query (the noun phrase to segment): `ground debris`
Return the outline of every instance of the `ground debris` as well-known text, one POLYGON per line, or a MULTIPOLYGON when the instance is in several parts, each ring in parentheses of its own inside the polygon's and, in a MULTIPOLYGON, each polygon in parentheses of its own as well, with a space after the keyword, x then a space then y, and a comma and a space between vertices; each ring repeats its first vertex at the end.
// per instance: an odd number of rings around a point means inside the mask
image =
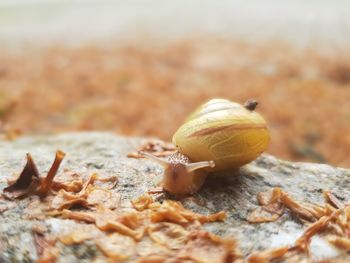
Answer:
POLYGON ((137 152, 129 153, 126 157, 133 158, 144 158, 144 156, 140 153, 143 152, 147 152, 153 154, 154 156, 161 157, 165 157, 170 155, 176 152, 176 150, 173 144, 158 140, 153 139, 146 142, 139 147, 136 151, 137 152))
POLYGON ((32 227, 32 232, 34 240, 35 247, 37 251, 38 258, 37 262, 40 263, 54 263, 59 254, 59 250, 55 247, 56 239, 53 239, 47 238, 47 233, 48 231, 45 226, 41 225, 36 225, 32 227))
MULTIPOLYGON (((53 262, 66 249, 85 245, 97 251, 93 252, 96 259, 115 262, 250 262, 271 262, 289 259, 301 255, 308 257, 311 240, 315 235, 319 235, 346 253, 349 249, 350 229, 350 206, 342 202, 342 197, 338 192, 339 199, 331 192, 324 192, 325 204, 321 205, 297 201, 291 196, 280 188, 275 188, 257 195, 259 207, 248 215, 247 220, 252 223, 258 223, 275 221, 283 215, 291 214, 306 226, 304 233, 291 245, 260 251, 248 251, 249 255, 245 256, 238 250, 238 244, 232 237, 224 238, 207 231, 203 225, 212 222, 220 222, 226 219, 226 211, 220 211, 209 215, 195 212, 183 206, 181 202, 162 198, 156 200, 149 194, 142 195, 126 204, 121 202, 120 192, 114 186, 118 181, 117 176, 101 177, 97 174, 81 175, 74 173, 65 173, 56 177, 52 176, 48 179, 45 187, 41 188, 42 180, 34 168, 35 164, 29 160, 26 166, 28 177, 21 177, 8 187, 27 190, 34 180, 36 188, 21 197, 27 197, 23 217, 46 223, 33 229, 33 240, 40 262, 53 262), (45 224, 54 226, 55 232, 49 227, 45 228, 45 224), (37 189, 50 189, 41 192, 37 189), (28 181, 22 179, 30 177, 28 181), (55 222, 50 225, 51 220, 55 222)), ((25 200, 5 200, 19 205, 25 200)), ((57 163, 55 168, 50 169, 54 175, 58 168, 57 163)))
POLYGON ((252 253, 248 258, 248 262, 269 262, 272 260, 284 257, 289 251, 293 254, 300 252, 305 253, 310 257, 310 245, 312 237, 323 233, 323 237, 336 247, 346 252, 350 250, 350 206, 344 204, 331 193, 326 191, 323 194, 325 201, 325 205, 319 205, 307 203, 300 203, 296 201, 287 194, 278 188, 274 188, 272 191, 258 194, 258 202, 261 206, 250 213, 247 218, 248 222, 253 223, 271 222, 277 220, 284 211, 284 208, 281 210, 281 214, 277 214, 275 210, 267 209, 273 204, 280 203, 280 207, 284 207, 297 217, 304 223, 309 224, 301 236, 295 242, 293 246, 288 246, 252 253), (272 216, 266 217, 266 211, 271 213, 272 216))
POLYGON ((7 187, 3 189, 4 196, 10 198, 9 199, 22 197, 26 195, 35 194, 39 195, 43 197, 47 196, 50 190, 53 183, 53 180, 57 173, 59 167, 66 153, 57 150, 55 159, 46 177, 42 179, 39 174, 38 170, 34 161, 29 153, 27 155, 27 162, 24 168, 19 176, 14 183, 7 187))

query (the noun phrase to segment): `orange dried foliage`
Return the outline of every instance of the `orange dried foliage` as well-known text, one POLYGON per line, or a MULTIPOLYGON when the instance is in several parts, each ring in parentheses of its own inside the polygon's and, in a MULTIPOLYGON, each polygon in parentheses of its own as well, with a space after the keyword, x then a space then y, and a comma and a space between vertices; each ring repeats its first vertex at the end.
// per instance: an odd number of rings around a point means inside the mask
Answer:
POLYGON ((326 239, 331 243, 335 245, 335 246, 344 250, 347 252, 350 251, 350 238, 344 237, 334 236, 330 236, 326 239))
POLYGON ((198 231, 190 235, 189 240, 184 248, 180 252, 178 256, 180 258, 192 260, 195 262, 206 262, 211 263, 232 262, 239 258, 240 256, 236 249, 236 243, 232 240, 226 240, 219 237, 213 234, 206 232, 198 231))
POLYGON ((274 221, 279 218, 266 218, 262 211, 271 204, 272 200, 279 202, 288 209, 295 215, 304 222, 314 222, 308 226, 304 232, 295 242, 294 246, 290 247, 283 247, 256 253, 254 253, 248 258, 248 262, 270 262, 275 254, 275 251, 278 258, 282 257, 288 252, 302 251, 309 254, 309 248, 312 237, 323 232, 325 234, 328 241, 339 248, 349 252, 350 248, 350 206, 344 204, 330 192, 324 192, 325 205, 324 206, 307 203, 299 203, 294 200, 288 195, 276 187, 272 192, 258 194, 258 201, 261 206, 248 215, 248 221, 253 223, 274 221), (274 199, 275 196, 279 197, 274 199))
POLYGON ((270 249, 260 252, 252 253, 247 260, 248 263, 269 263, 274 260, 280 259, 289 251, 289 247, 288 246, 284 246, 282 247, 270 249))
POLYGON ((94 234, 90 232, 86 231, 81 231, 83 230, 79 229, 68 234, 60 236, 59 239, 63 244, 68 245, 78 244, 82 242, 90 239, 95 238, 94 234))
POLYGON ((152 154, 155 156, 160 157, 164 157, 168 156, 172 154, 176 151, 174 145, 170 143, 167 143, 163 141, 153 139, 155 140, 149 140, 145 143, 140 146, 137 150, 137 152, 129 153, 127 156, 130 158, 144 158, 144 155, 141 154, 141 152, 147 152, 152 154))
POLYGON ((189 233, 185 228, 180 225, 172 223, 165 222, 161 222, 161 223, 152 224, 147 230, 149 237, 155 242, 170 249, 179 249, 183 247, 187 242, 189 237, 189 233))
POLYGON ((131 202, 133 206, 133 208, 137 210, 138 211, 142 211, 149 208, 149 207, 154 201, 152 197, 150 195, 146 194, 141 196, 135 200, 131 200, 131 202))
POLYGON ((102 238, 101 238, 97 240, 96 244, 105 255, 109 258, 120 261, 124 260, 134 255, 135 253, 135 243, 133 239, 127 236, 116 233, 114 233, 102 238))
POLYGON ((153 210, 151 217, 152 222, 159 222, 163 221, 172 222, 180 224, 186 224, 197 220, 202 223, 218 221, 223 221, 226 217, 226 213, 223 211, 213 214, 207 216, 200 214, 195 213, 189 210, 184 208, 180 203, 173 201, 169 200, 165 200, 161 205, 159 203, 155 203, 149 207, 153 210))
POLYGON ((258 202, 261 206, 256 209, 249 214, 247 218, 247 221, 251 223, 256 223, 271 222, 276 220, 283 214, 284 210, 284 206, 282 202, 281 201, 282 192, 280 188, 274 188, 272 192, 258 193, 257 197, 258 201, 258 202))
POLYGON ((47 239, 45 235, 46 235, 47 229, 41 225, 42 226, 33 226, 32 231, 34 243, 35 247, 37 251, 38 259, 36 262, 41 263, 55 263, 57 258, 59 254, 59 250, 55 247, 56 240, 51 240, 47 239))
POLYGON ((330 192, 329 191, 325 191, 323 192, 324 198, 326 201, 326 202, 330 204, 334 207, 338 209, 344 208, 344 204, 330 192))
POLYGON ((38 171, 36 166, 30 154, 27 154, 27 162, 19 177, 18 177, 14 183, 7 187, 3 191, 5 196, 9 198, 18 198, 28 194, 37 194, 43 197, 47 196, 47 195, 50 190, 53 183, 53 180, 57 173, 59 167, 65 155, 62 151, 57 151, 55 159, 46 177, 45 178, 41 178, 38 171))

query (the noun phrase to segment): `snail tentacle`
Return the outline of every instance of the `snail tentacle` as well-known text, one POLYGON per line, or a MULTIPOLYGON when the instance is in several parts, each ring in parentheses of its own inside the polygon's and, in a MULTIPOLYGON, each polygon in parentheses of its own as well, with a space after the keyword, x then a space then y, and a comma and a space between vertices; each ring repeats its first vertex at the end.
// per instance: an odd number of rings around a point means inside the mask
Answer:
POLYGON ((158 157, 146 152, 140 151, 139 150, 139 154, 141 154, 143 156, 156 162, 164 167, 170 166, 169 165, 169 161, 166 160, 158 157))
POLYGON ((203 168, 207 168, 211 167, 211 168, 215 167, 215 165, 214 161, 201 161, 203 162, 188 163, 186 166, 187 173, 188 172, 192 172, 199 169, 203 168))

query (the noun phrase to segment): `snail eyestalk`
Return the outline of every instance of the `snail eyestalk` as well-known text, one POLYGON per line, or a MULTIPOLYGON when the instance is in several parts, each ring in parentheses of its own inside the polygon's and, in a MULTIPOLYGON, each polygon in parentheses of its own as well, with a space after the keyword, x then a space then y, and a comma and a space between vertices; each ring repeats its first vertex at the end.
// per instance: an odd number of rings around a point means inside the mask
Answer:
POLYGON ((164 167, 167 167, 169 164, 170 163, 166 160, 158 157, 146 152, 140 151, 139 150, 139 154, 140 154, 145 157, 156 162, 164 167))
POLYGON ((204 161, 202 162, 190 163, 186 165, 186 168, 187 172, 192 172, 198 169, 205 168, 210 168, 208 167, 212 168, 216 166, 215 165, 214 161, 204 161))

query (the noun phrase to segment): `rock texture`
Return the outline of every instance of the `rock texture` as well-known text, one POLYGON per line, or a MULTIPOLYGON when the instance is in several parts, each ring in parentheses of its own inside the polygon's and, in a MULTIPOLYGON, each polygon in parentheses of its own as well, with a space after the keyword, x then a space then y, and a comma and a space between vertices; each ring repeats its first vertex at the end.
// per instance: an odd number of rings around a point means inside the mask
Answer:
MULTIPOLYGON (((242 168, 238 171, 225 172, 233 176, 223 177, 222 174, 208 179, 200 192, 193 196, 180 199, 186 208, 206 214, 226 210, 229 217, 223 222, 204 225, 208 230, 221 236, 227 236, 238 240, 240 249, 245 256, 252 251, 275 247, 285 244, 292 244, 301 234, 305 227, 302 223, 287 213, 273 223, 249 224, 246 220, 247 214, 258 206, 256 198, 257 194, 275 187, 280 187, 287 192, 297 200, 315 203, 323 203, 322 190, 329 190, 341 200, 346 201, 350 200, 349 188, 350 184, 350 170, 332 167, 328 165, 305 163, 294 163, 280 160, 268 155, 263 155, 256 161, 242 168)), ((27 152, 31 153, 39 169, 43 173, 48 170, 51 164, 56 150, 61 149, 67 154, 59 173, 66 168, 81 174, 97 173, 118 176, 118 183, 114 190, 122 193, 122 206, 130 206, 129 200, 135 198, 156 187, 161 178, 163 168, 149 160, 128 158, 127 154, 134 151, 142 143, 143 139, 121 137, 106 133, 75 133, 52 136, 24 137, 12 142, 0 141, 0 191, 7 185, 7 180, 20 172, 24 164, 24 157, 27 152)), ((5 211, 0 214, 0 262, 33 262, 37 259, 31 229, 38 221, 22 218, 23 211, 28 203, 24 198, 16 208, 5 211)), ((89 262, 95 253, 88 241, 72 249, 64 246, 62 251, 57 262, 89 262)), ((338 257, 347 258, 321 238, 314 238, 311 245, 312 256, 313 260, 338 257)), ((74 221, 69 221, 57 218, 45 219, 45 225, 52 231, 56 231, 65 224, 74 224, 74 221)))

